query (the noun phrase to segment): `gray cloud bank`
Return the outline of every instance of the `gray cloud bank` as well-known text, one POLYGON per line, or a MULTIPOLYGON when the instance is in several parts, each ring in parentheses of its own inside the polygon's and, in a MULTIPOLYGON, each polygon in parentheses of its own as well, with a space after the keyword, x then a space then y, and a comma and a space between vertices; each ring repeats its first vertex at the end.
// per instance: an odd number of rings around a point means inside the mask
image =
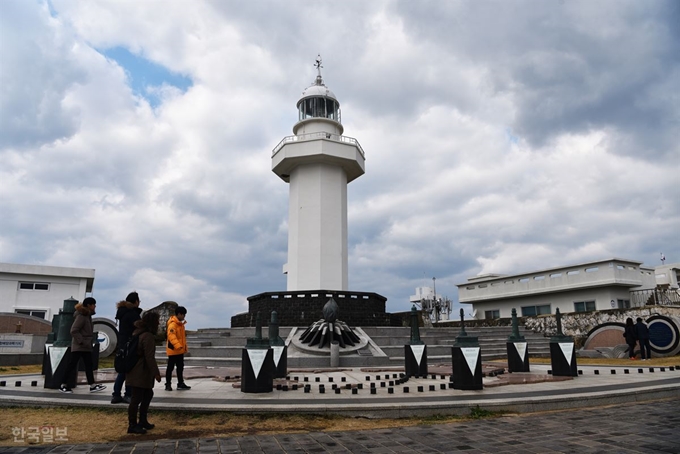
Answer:
POLYGON ((358 139, 367 153, 367 174, 349 185, 350 288, 386 295, 390 312, 409 309, 408 296, 436 275, 438 292, 457 299, 456 284, 477 273, 522 271, 614 256, 636 259, 655 265, 662 251, 670 261, 680 261, 680 163, 680 32, 680 6, 676 1, 416 2, 141 2, 32 2, 9 0, 0 3, 0 261, 96 268, 95 293, 104 315, 113 315, 113 303, 135 288, 146 306, 173 299, 189 307, 191 326, 228 326, 230 315, 246 310, 246 296, 286 288, 281 266, 286 260, 288 187, 270 171, 271 150, 296 122, 295 102, 314 77, 313 58, 322 53, 325 80, 341 101, 345 134, 358 139), (157 108, 131 90, 126 69, 95 50, 121 46, 193 81, 186 93, 168 86, 149 87, 162 98, 157 108))

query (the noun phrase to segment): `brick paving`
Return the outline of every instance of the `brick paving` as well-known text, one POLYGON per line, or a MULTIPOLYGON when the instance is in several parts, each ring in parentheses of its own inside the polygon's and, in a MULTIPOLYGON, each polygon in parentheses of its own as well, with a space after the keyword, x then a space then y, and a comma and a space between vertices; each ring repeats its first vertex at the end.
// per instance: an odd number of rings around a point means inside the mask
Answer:
POLYGON ((469 454, 492 453, 576 453, 580 454, 611 453, 680 453, 680 398, 662 401, 617 405, 600 408, 562 411, 538 414, 518 415, 450 423, 376 430, 232 437, 228 438, 211 438, 96 444, 20 447, 0 447, 0 454, 182 454, 227 454, 246 453, 250 454, 329 453, 385 454, 398 453, 465 453, 469 454))

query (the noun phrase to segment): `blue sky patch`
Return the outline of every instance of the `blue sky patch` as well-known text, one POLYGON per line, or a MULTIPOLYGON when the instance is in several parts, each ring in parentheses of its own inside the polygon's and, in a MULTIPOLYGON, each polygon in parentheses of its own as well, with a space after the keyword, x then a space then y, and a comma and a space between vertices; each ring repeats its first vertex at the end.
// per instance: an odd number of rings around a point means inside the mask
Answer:
POLYGON ((154 109, 162 102, 157 92, 148 89, 149 86, 154 87, 159 87, 164 84, 172 86, 184 92, 193 85, 191 79, 174 72, 163 66, 132 53, 128 49, 121 47, 116 47, 98 51, 108 58, 115 61, 127 71, 131 88, 135 94, 146 99, 154 109))

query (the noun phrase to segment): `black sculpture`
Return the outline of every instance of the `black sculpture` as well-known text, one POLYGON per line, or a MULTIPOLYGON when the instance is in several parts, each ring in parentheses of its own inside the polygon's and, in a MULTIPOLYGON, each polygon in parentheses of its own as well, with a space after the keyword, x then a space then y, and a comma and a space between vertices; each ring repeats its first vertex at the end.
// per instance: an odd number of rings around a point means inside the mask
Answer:
POLYGON ((318 345, 319 350, 329 345, 334 341, 337 341, 342 349, 348 345, 353 346, 361 340, 346 323, 341 321, 337 320, 339 313, 339 307, 333 298, 330 298, 323 308, 322 311, 324 318, 315 322, 304 331, 300 336, 300 341, 304 344, 311 346, 318 345))

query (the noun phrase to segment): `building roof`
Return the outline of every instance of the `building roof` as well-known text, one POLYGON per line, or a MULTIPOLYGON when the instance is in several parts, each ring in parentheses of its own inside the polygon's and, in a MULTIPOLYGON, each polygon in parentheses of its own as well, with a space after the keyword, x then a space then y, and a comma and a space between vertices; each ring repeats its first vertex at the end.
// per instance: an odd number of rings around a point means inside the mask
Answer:
POLYGON ((0 273, 10 274, 38 276, 65 277, 87 279, 87 286, 86 291, 91 293, 95 275, 95 269, 53 266, 43 265, 35 265, 0 263, 0 273))
MULTIPOLYGON (((512 274, 498 274, 492 273, 470 277, 464 283, 456 284, 459 287, 464 286, 472 282, 478 282, 489 281, 497 279, 506 279, 541 273, 548 273, 553 271, 564 270, 570 268, 581 268, 614 261, 634 265, 644 269, 648 268, 641 266, 643 262, 615 257, 606 259, 579 263, 543 269, 512 274)), ((653 268, 649 266, 648 270, 653 270, 653 268)))

